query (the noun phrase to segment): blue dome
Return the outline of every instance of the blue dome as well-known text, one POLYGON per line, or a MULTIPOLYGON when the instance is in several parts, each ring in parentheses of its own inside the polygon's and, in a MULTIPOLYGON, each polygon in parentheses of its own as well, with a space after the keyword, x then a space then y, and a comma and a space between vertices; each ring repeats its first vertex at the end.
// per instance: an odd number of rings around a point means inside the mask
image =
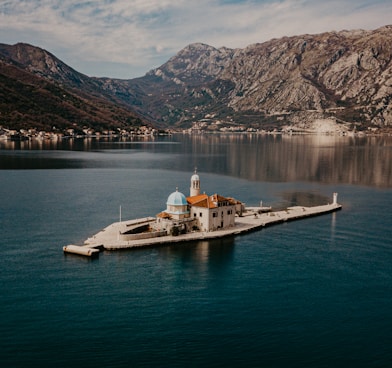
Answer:
POLYGON ((170 194, 167 200, 167 205, 178 206, 187 205, 187 201, 185 195, 180 192, 177 191, 170 194))

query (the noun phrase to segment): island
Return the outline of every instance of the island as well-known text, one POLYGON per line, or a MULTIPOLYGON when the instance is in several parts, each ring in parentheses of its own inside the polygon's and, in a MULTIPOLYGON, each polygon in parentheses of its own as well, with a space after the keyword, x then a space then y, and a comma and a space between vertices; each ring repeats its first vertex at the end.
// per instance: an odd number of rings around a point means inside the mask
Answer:
POLYGON ((248 207, 242 202, 232 197, 225 197, 216 193, 211 195, 201 192, 200 177, 195 169, 190 181, 190 192, 188 198, 177 189, 167 197, 166 208, 155 216, 123 221, 120 215, 120 221, 110 225, 86 240, 83 245, 68 245, 63 247, 63 252, 72 253, 88 256, 97 256, 101 250, 114 250, 173 244, 173 243, 212 239, 231 236, 260 229, 264 227, 280 223, 333 212, 340 210, 343 206, 337 202, 337 193, 333 193, 332 203, 312 207, 298 206, 289 207, 283 210, 273 211, 271 207, 258 206, 254 207, 248 207))

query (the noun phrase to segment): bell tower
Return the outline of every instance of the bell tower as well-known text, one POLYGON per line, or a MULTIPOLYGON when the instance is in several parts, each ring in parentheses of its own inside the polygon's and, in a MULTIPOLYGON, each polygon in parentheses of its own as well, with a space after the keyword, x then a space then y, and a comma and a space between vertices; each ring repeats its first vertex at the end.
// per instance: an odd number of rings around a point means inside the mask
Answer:
POLYGON ((200 179, 198 175, 197 176, 197 171, 196 167, 193 176, 192 174, 191 181, 190 192, 190 196, 195 196, 200 195, 200 179))

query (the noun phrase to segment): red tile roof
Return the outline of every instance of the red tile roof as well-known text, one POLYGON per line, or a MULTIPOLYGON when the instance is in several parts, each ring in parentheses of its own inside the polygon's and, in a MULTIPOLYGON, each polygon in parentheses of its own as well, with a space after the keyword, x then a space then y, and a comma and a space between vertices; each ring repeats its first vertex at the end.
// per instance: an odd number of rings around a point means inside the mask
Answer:
POLYGON ((192 206, 208 208, 217 208, 219 203, 228 201, 231 204, 235 204, 235 203, 232 198, 228 198, 215 194, 209 196, 206 194, 200 194, 202 195, 195 196, 191 196, 186 198, 188 203, 192 206))
POLYGON ((165 213, 164 211, 160 213, 155 216, 165 219, 169 219, 173 217, 172 216, 166 212, 165 213))

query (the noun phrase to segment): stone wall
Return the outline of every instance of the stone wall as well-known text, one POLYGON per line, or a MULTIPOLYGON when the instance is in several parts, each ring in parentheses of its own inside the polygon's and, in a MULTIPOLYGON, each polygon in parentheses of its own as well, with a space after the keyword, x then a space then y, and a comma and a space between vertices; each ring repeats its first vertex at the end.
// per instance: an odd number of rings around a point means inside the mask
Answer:
POLYGON ((120 240, 125 241, 138 240, 142 239, 146 239, 164 236, 168 235, 166 231, 154 231, 152 232, 148 232, 136 234, 120 234, 120 240))

